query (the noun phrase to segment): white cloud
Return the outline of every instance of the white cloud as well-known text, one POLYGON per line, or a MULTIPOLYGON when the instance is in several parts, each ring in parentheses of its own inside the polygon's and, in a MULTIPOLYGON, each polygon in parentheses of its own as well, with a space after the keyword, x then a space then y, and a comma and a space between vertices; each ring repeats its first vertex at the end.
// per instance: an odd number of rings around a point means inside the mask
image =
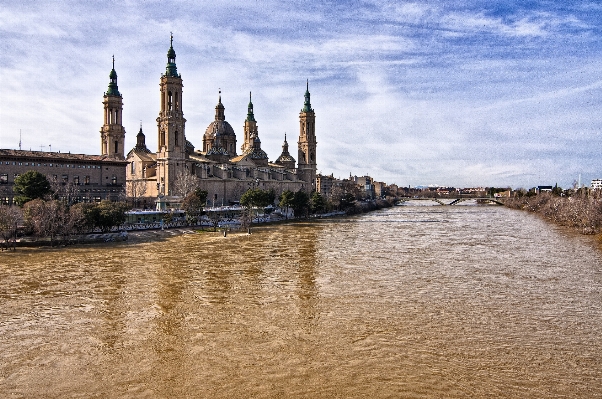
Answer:
POLYGON ((5 59, 0 67, 2 82, 0 147, 16 148, 20 128, 28 149, 50 144, 65 151, 97 153, 102 115, 102 94, 107 88, 112 53, 116 58, 119 88, 123 95, 127 146, 133 146, 141 119, 149 148, 156 148, 156 118, 158 110, 158 83, 165 66, 169 32, 173 30, 178 69, 184 80, 184 110, 187 121, 187 137, 199 147, 205 127, 213 120, 218 88, 222 89, 227 118, 241 139, 248 98, 251 89, 263 147, 274 160, 280 152, 285 130, 294 156, 299 111, 303 103, 305 79, 309 79, 313 106, 317 113, 319 170, 339 176, 369 173, 379 180, 400 184, 495 185, 536 185, 553 179, 566 186, 581 172, 584 179, 598 177, 602 98, 599 74, 602 64, 597 26, 602 9, 517 8, 511 3, 498 3, 485 10, 478 2, 363 3, 353 8, 321 1, 306 10, 291 2, 245 3, 230 1, 217 4, 173 3, 168 15, 162 3, 129 1, 117 7, 76 2, 13 4, 0 10, 0 41, 5 59))

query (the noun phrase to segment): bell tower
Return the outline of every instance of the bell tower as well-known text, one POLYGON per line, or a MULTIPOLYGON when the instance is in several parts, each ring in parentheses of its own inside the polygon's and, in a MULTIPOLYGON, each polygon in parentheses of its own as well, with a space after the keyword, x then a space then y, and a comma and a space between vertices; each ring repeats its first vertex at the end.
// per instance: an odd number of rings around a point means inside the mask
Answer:
POLYGON ((254 144, 254 140, 258 135, 257 123, 254 117, 253 106, 250 92, 249 98, 248 111, 247 117, 244 124, 244 140, 241 149, 243 154, 252 151, 254 144))
POLYGON ((100 131, 101 135, 101 154, 109 157, 124 160, 124 148, 125 130, 122 124, 123 101, 117 85, 117 75, 114 66, 115 61, 113 55, 113 67, 109 75, 110 79, 109 85, 107 90, 104 94, 103 100, 104 112, 104 123, 100 131))
POLYGON ((181 75, 177 72, 175 52, 173 48, 173 35, 170 35, 170 47, 167 53, 167 62, 166 71, 160 78, 160 112, 157 119, 158 133, 157 167, 158 187, 159 195, 173 195, 173 185, 179 173, 185 170, 186 147, 185 128, 186 119, 183 118, 182 99, 183 85, 181 75))
POLYGON ((309 90, 307 81, 304 106, 300 113, 300 132, 298 144, 298 168, 297 173, 300 179, 308 183, 305 190, 309 193, 315 190, 316 174, 317 170, 316 153, 315 119, 315 115, 314 111, 311 107, 309 90))

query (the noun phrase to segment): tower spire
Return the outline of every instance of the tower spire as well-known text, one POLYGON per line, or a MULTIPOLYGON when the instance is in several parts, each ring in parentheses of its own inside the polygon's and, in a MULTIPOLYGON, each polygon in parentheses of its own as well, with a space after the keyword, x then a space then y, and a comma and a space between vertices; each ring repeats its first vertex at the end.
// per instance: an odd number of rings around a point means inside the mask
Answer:
POLYGON ((306 84, 306 88, 305 97, 304 106, 301 112, 313 112, 313 109, 311 108, 310 99, 310 95, 308 85, 308 78, 306 84))
POLYGON ((170 47, 167 54, 167 62, 166 71, 165 75, 168 76, 175 77, 179 77, 179 75, 177 71, 176 60, 176 54, 174 49, 173 48, 173 33, 170 32, 170 47))
POLYGON ((109 76, 110 80, 106 94, 106 95, 111 96, 121 96, 118 89, 117 82, 117 74, 115 70, 115 58, 113 54, 112 59, 112 69, 109 76))
POLYGON ((250 91, 249 98, 248 110, 247 119, 245 120, 250 121, 255 121, 253 109, 253 106, 251 98, 251 93, 250 91))

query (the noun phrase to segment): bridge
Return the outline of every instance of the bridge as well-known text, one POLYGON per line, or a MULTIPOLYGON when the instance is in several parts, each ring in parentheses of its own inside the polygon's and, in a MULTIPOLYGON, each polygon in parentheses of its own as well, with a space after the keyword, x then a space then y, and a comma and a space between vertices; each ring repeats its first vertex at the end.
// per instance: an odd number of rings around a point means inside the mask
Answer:
POLYGON ((414 198, 405 197, 400 199, 395 205, 402 205, 407 202, 414 201, 428 201, 435 202, 443 206, 449 206, 456 205, 463 202, 468 201, 473 201, 477 203, 483 203, 495 205, 504 205, 502 198, 482 197, 465 197, 455 198, 451 197, 441 198, 428 198, 424 197, 414 198))

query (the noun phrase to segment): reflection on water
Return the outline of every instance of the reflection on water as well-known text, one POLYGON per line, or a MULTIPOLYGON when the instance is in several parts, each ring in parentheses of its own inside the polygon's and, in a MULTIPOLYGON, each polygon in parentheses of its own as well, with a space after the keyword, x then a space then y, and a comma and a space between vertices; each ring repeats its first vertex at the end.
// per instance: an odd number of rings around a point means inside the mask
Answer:
POLYGON ((189 234, 155 242, 114 244, 61 249, 25 250, 0 255, 0 392, 9 397, 205 397, 210 398, 255 397, 398 397, 449 398, 484 397, 577 398, 602 396, 602 257, 587 237, 573 236, 524 213, 491 206, 440 207, 406 206, 356 217, 257 228, 252 235, 189 234))

